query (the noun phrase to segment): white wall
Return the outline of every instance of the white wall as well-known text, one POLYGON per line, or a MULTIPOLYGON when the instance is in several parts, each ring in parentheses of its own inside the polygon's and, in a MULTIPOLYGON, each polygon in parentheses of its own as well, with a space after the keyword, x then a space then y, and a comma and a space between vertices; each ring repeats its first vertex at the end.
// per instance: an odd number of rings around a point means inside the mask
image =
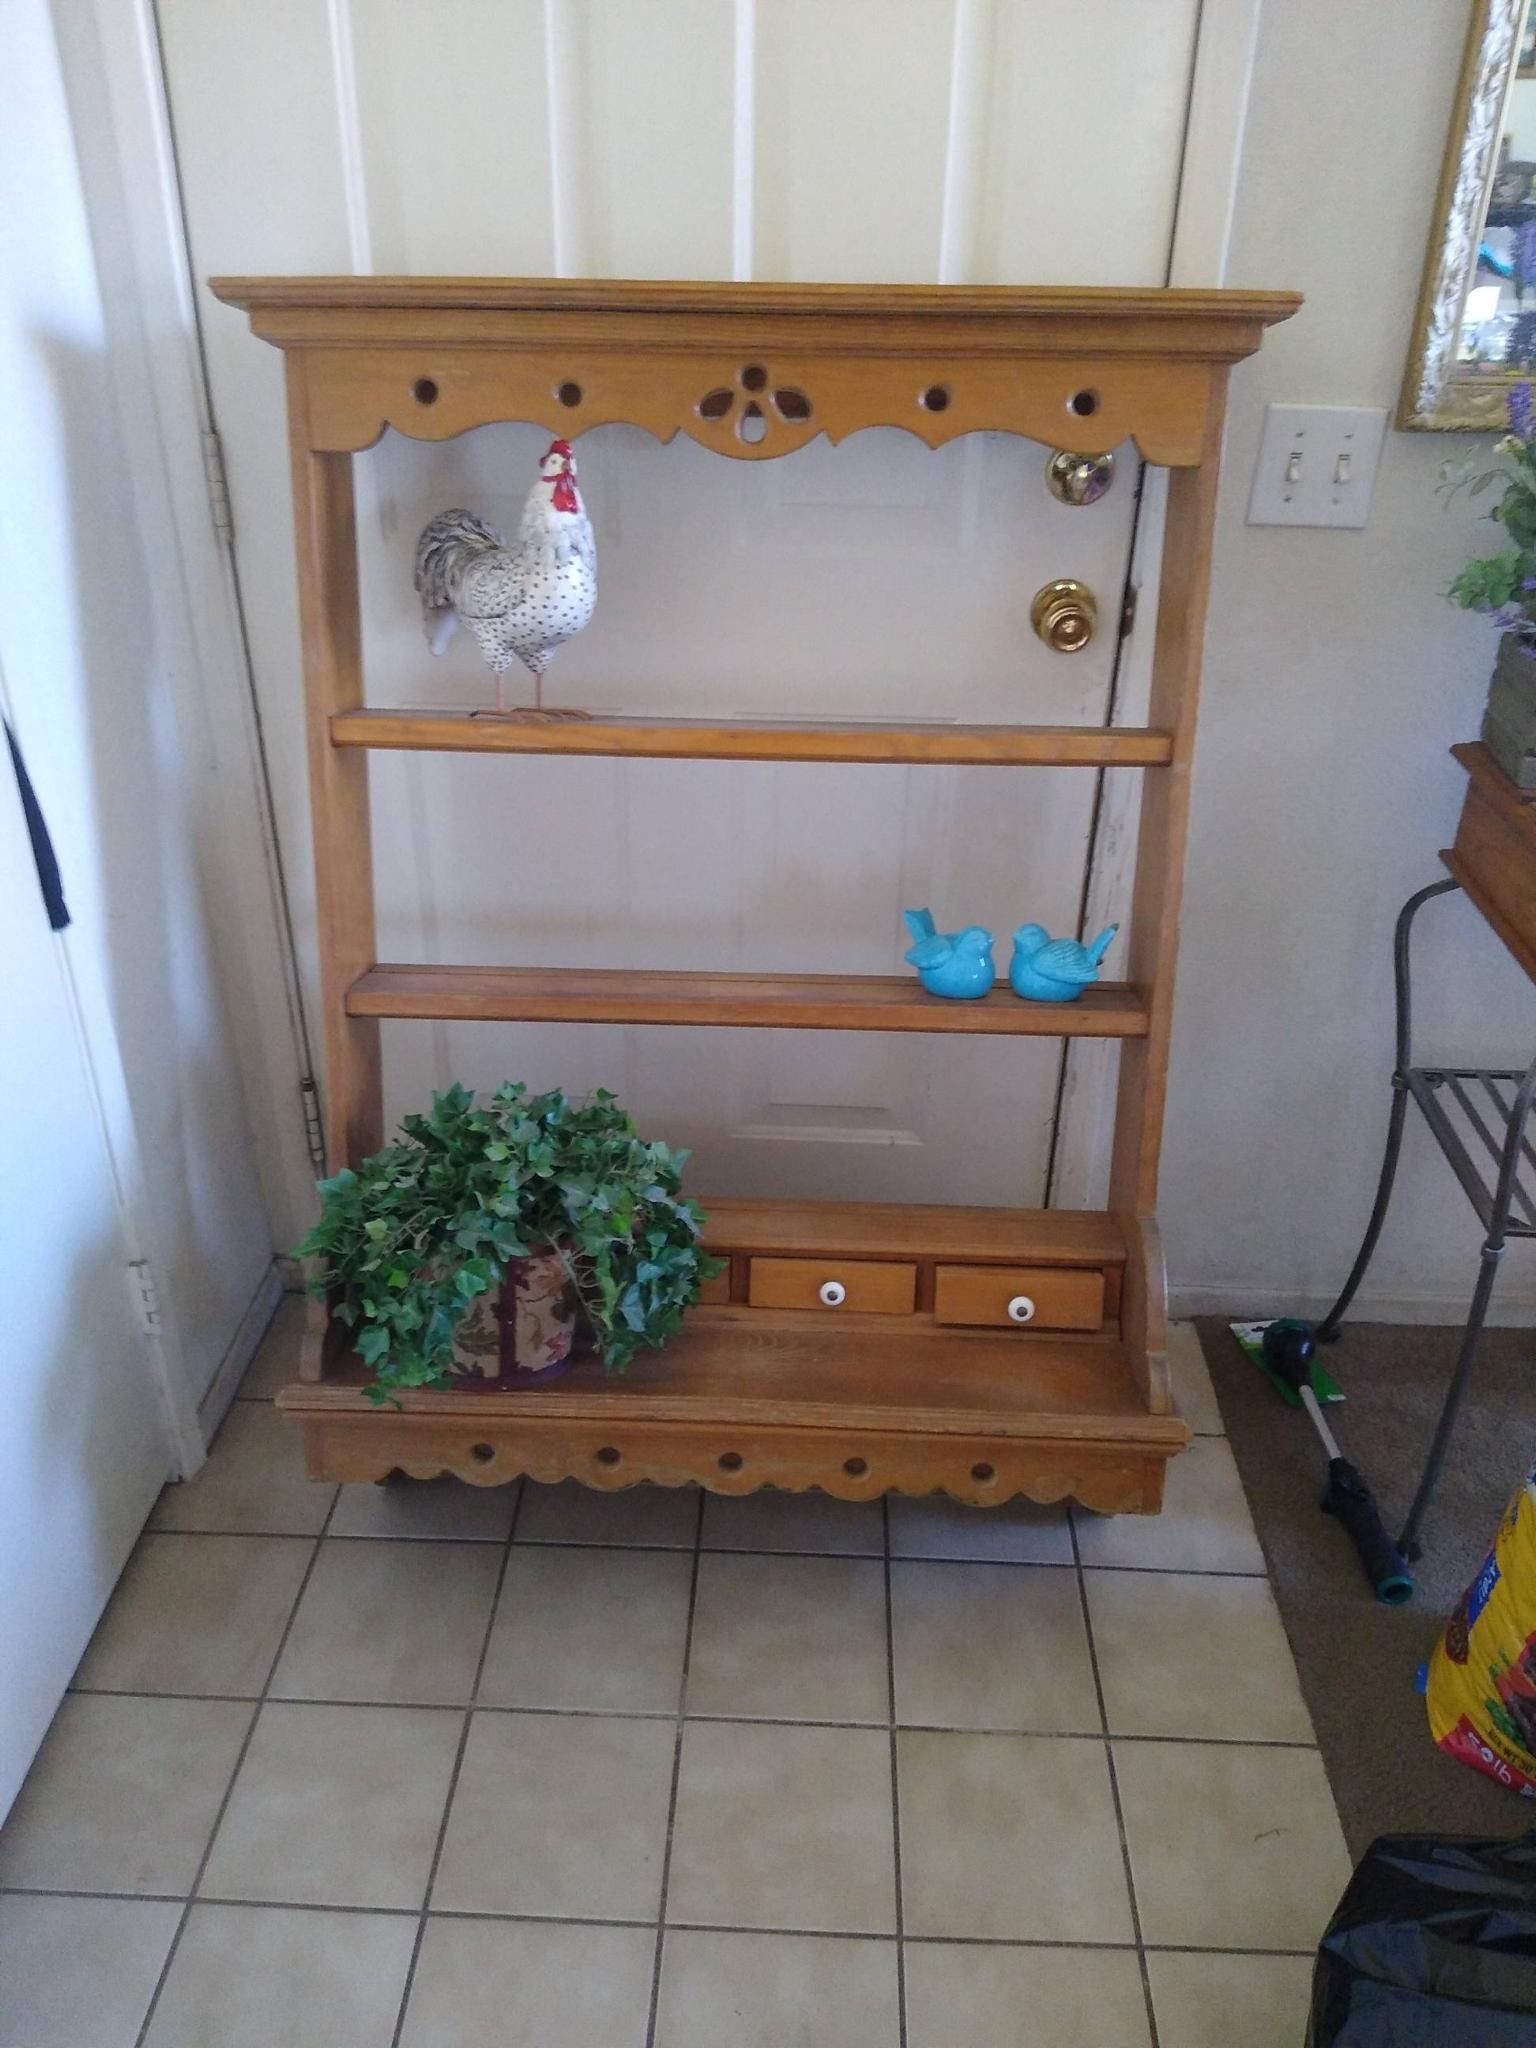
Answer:
MULTIPOLYGON (((1265 0, 1238 196, 1229 283, 1300 288, 1308 304, 1235 374, 1199 744, 1162 1203, 1172 1286, 1183 1306, 1235 1311, 1325 1307, 1348 1269, 1370 1203, 1387 1109, 1392 1054, 1390 928, 1402 899, 1442 873, 1436 851, 1451 841, 1465 778, 1445 750, 1476 733, 1495 644, 1485 624, 1450 609, 1441 593, 1468 549, 1492 544, 1467 509, 1446 509, 1433 488, 1441 461, 1466 452, 1465 439, 1389 432, 1369 526, 1361 533, 1248 528, 1243 517, 1266 402, 1396 404, 1468 10, 1443 0, 1408 0, 1389 10, 1338 7, 1333 0, 1265 0)), ((1533 991, 1464 902, 1451 897, 1420 917, 1422 1053, 1521 1065, 1536 1047, 1533 991)), ((1397 1203, 1359 1310, 1456 1319, 1471 1288, 1478 1238, 1477 1221, 1413 1112, 1397 1203)), ((1496 1299, 1515 1318, 1536 1304, 1536 1255, 1514 1246, 1496 1299)))

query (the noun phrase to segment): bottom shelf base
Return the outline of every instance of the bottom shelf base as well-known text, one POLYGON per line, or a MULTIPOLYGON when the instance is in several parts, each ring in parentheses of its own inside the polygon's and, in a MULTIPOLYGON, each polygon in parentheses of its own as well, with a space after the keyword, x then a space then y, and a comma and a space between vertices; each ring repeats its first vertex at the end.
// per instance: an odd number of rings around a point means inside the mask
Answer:
POLYGON ((1174 1413, 1149 1414, 1125 1348, 1113 1339, 956 1332, 913 1318, 864 1317, 833 1332, 802 1314, 700 1309, 666 1352, 614 1378, 586 1359, 550 1388, 512 1393, 443 1391, 404 1392, 398 1406, 374 1406, 348 1376, 284 1388, 277 1404, 301 1430, 310 1476, 330 1482, 375 1482, 396 1471, 421 1480, 447 1474, 483 1486, 527 1476, 549 1483, 571 1478, 608 1491, 647 1481, 744 1495, 765 1485, 862 1501, 892 1490, 921 1496, 938 1491, 973 1505, 996 1505, 1021 1495, 1042 1505, 1071 1498, 1101 1513, 1155 1513, 1161 1505, 1166 1462, 1188 1443, 1189 1427, 1174 1413))

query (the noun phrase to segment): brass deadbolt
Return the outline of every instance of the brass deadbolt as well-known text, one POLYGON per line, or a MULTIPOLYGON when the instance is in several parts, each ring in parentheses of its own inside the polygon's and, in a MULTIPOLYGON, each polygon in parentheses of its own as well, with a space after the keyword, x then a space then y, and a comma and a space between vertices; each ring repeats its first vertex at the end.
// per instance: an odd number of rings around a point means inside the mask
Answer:
POLYGON ((1091 589, 1077 579, 1063 578, 1047 583, 1036 593, 1031 606, 1031 623, 1038 636, 1052 651, 1071 654, 1086 648, 1093 636, 1097 620, 1097 601, 1091 589))

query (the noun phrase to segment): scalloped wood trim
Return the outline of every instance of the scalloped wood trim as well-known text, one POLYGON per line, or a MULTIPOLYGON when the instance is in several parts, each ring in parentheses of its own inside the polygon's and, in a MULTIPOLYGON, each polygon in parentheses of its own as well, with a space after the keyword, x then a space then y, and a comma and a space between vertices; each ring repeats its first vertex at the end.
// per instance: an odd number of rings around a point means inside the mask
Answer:
POLYGON ((1188 1428, 1172 1417, 1163 1443, 1127 1446, 869 1431, 741 1428, 722 1423, 630 1425, 466 1415, 463 1420, 417 1414, 318 1412, 283 1403, 302 1432, 308 1476, 319 1481, 357 1483, 381 1480, 397 1470, 419 1480, 449 1475, 479 1486, 503 1484, 525 1475, 547 1484, 569 1479, 609 1492, 643 1482, 672 1486, 693 1483, 724 1494, 746 1494, 766 1486, 797 1492, 814 1487, 846 1500, 868 1500, 890 1491, 921 1495, 941 1492, 970 1505, 998 1505, 1020 1496, 1045 1505, 1069 1498, 1102 1513, 1156 1513, 1161 1507, 1165 1462, 1188 1442, 1188 1428))
POLYGON ((413 439, 441 441, 492 422, 528 421, 570 438, 602 424, 630 423, 667 442, 681 432, 716 453, 743 460, 773 459, 824 435, 834 442, 870 426, 899 426, 934 448, 973 431, 1001 431, 1092 454, 1134 440, 1146 460, 1176 468, 1200 461, 1214 370, 1209 362, 1105 353, 1014 357, 969 355, 952 347, 921 355, 807 353, 786 348, 711 348, 670 335, 668 347, 642 355, 578 340, 518 350, 441 342, 408 348, 308 347, 301 352, 309 395, 308 433, 316 451, 355 452, 372 446, 387 425, 413 439))

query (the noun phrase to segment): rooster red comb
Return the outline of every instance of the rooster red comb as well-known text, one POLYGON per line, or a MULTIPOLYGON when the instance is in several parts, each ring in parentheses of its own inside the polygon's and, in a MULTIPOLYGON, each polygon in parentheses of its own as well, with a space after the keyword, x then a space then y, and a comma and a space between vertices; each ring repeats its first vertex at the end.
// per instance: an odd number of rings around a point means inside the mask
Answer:
POLYGON ((548 460, 549 456, 556 455, 568 461, 573 460, 573 453, 570 441, 558 438, 552 441, 544 459, 548 460))

